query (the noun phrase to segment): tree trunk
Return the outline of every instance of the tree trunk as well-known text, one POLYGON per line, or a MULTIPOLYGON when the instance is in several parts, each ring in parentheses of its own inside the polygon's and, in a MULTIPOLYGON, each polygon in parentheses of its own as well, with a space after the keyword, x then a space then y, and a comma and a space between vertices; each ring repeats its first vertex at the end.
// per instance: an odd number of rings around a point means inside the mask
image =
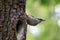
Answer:
POLYGON ((26 17, 25 12, 25 8, 26 0, 0 0, 0 40, 17 40, 17 36, 16 29, 17 26, 20 27, 20 37, 19 35, 20 39, 21 40, 26 40, 26 29, 27 31, 26 27, 27 28, 26 24, 26 20, 25 15, 26 17), (21 24, 18 26, 17 24, 20 17, 21 18, 20 21, 21 19, 21 24), (21 33, 21 31, 22 31, 22 32, 21 33))

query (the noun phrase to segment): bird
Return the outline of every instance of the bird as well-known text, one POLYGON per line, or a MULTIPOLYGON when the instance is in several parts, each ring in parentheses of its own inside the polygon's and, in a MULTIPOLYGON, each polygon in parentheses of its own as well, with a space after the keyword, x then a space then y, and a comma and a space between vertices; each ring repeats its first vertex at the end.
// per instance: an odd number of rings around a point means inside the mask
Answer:
POLYGON ((27 15, 27 24, 31 25, 32 26, 36 26, 37 24, 43 22, 41 21, 45 21, 45 20, 41 18, 37 18, 31 15, 27 15))

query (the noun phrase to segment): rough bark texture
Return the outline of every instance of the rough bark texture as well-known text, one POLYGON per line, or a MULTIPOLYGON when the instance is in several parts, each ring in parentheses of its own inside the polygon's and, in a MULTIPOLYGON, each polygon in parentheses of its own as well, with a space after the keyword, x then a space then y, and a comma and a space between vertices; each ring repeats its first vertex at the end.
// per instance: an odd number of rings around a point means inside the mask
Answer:
POLYGON ((22 36, 20 35, 21 36, 20 40, 26 40, 26 21, 25 16, 27 16, 23 13, 25 13, 25 1, 27 0, 0 0, 0 40, 17 40, 17 39, 16 26, 18 22, 20 16, 21 20, 21 25, 18 25, 22 28, 23 26, 22 36))

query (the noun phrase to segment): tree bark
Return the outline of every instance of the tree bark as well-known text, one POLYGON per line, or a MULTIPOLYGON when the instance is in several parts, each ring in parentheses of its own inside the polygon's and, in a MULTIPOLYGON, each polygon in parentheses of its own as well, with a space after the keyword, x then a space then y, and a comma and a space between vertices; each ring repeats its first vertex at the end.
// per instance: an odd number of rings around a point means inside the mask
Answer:
POLYGON ((25 15, 25 4, 26 4, 26 0, 0 0, 0 40, 17 40, 16 26, 17 27, 18 22, 19 18, 21 18, 20 21, 22 23, 18 27, 20 27, 20 33, 21 33, 20 35, 20 40, 26 40, 26 31, 27 29, 26 28, 28 27, 26 26, 26 18, 25 17, 27 16, 25 15), (21 33, 21 31, 23 32, 21 33), (22 36, 21 35, 22 34, 22 36), (23 30, 23 31, 22 30, 23 30))

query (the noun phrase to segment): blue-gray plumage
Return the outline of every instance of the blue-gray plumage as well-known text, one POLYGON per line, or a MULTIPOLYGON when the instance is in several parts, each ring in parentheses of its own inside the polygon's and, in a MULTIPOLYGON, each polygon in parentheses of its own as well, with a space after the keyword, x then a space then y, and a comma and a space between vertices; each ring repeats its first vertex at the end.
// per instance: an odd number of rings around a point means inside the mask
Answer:
POLYGON ((39 23, 46 20, 39 18, 35 18, 34 16, 28 15, 27 18, 27 24, 32 25, 30 26, 35 26, 39 23))

